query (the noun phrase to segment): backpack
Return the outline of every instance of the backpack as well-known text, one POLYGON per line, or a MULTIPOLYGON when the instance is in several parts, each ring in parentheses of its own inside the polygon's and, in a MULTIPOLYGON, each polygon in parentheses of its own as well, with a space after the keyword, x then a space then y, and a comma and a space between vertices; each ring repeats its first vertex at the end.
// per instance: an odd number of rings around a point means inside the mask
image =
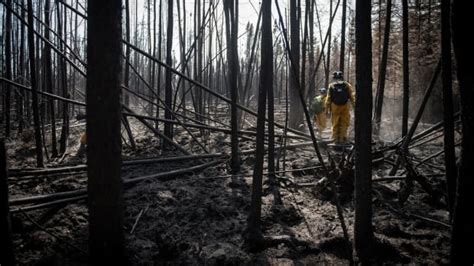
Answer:
POLYGON ((349 94, 346 85, 346 83, 342 82, 340 83, 333 83, 332 86, 329 91, 331 99, 332 102, 337 105, 343 105, 347 103, 349 99, 349 94))
POLYGON ((316 96, 313 100, 311 106, 311 110, 310 110, 313 115, 315 114, 319 114, 323 112, 324 110, 324 97, 320 96, 316 96))

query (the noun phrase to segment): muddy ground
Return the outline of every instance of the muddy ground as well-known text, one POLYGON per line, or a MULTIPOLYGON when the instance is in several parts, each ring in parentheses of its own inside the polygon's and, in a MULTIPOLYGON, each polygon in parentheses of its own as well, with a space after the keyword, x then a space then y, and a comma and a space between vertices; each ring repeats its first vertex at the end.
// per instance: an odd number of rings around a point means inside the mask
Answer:
MULTIPOLYGON (((178 264, 240 265, 245 264, 280 265, 349 264, 351 255, 346 252, 346 246, 334 204, 320 196, 313 185, 324 176, 319 170, 296 171, 279 174, 279 188, 284 205, 275 205, 271 192, 263 198, 262 223, 264 236, 273 237, 289 237, 300 241, 295 244, 279 244, 254 253, 248 252, 243 244, 243 237, 249 206, 253 164, 253 155, 243 157, 242 163, 243 175, 231 178, 228 174, 229 166, 225 163, 191 174, 184 174, 166 181, 151 179, 141 182, 125 191, 125 217, 124 228, 128 255, 133 265, 178 264)), ((449 219, 444 198, 434 200, 417 185, 404 206, 398 206, 397 193, 401 181, 374 182, 373 206, 374 210, 373 222, 377 245, 374 255, 376 263, 391 264, 420 264, 435 265, 448 263, 450 234, 449 219)), ((19 212, 12 215, 15 252, 19 264, 32 265, 87 265, 88 214, 85 200, 77 202, 24 213, 19 212)), ((20 181, 10 180, 10 199, 84 188, 87 180, 85 172, 80 172, 20 181)), ((163 153, 158 139, 136 121, 131 121, 136 138, 137 149, 133 150, 125 143, 123 153, 124 159, 137 158, 166 157, 180 154, 172 151, 163 153)), ((33 138, 24 136, 11 141, 7 144, 10 168, 34 168, 33 138)), ((196 165, 203 162, 189 161, 124 167, 123 178, 141 176, 196 165)), ((309 144, 308 147, 286 150, 286 169, 294 169, 318 165, 309 144)), ((84 126, 79 120, 71 130, 69 155, 61 159, 51 160, 48 166, 54 167, 84 163, 86 158, 74 156, 84 126)), ((225 152, 229 150, 230 139, 224 135, 214 133, 207 138, 211 152, 225 152)), ((442 143, 435 141, 414 150, 414 156, 421 158, 442 149, 442 143)), ((354 206, 351 198, 343 203, 344 214, 351 238, 354 218, 354 206)), ((178 130, 176 141, 196 153, 202 153, 185 132, 178 130)), ((383 177, 391 165, 380 163, 375 165, 374 178, 383 177)), ((428 177, 433 187, 443 190, 443 176, 428 177)), ((439 174, 439 170, 428 166, 419 168, 421 174, 439 174)), ((241 150, 254 148, 253 142, 249 140, 241 142, 241 150)), ((435 165, 442 166, 442 156, 430 162, 435 165)), ((327 147, 338 161, 338 156, 331 147, 327 147)), ((328 129, 323 136, 327 139, 330 133, 328 129)), ((193 130, 199 138, 201 131, 193 130)), ((245 127, 252 125, 252 120, 245 127)))

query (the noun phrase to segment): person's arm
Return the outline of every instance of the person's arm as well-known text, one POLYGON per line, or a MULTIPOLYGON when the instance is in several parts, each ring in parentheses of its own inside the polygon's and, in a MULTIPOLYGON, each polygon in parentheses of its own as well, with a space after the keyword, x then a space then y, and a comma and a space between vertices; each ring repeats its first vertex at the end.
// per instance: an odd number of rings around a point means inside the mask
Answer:
POLYGON ((355 97, 354 90, 351 84, 347 82, 346 82, 348 94, 349 94, 349 99, 352 105, 355 106, 355 97))

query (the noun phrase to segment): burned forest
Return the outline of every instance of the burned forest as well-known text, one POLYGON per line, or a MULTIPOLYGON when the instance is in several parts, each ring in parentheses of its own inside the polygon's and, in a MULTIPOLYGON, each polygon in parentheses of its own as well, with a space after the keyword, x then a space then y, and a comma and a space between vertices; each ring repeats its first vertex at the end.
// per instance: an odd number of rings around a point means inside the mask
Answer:
POLYGON ((473 53, 466 22, 471 1, 449 0, 0 0, 0 265, 402 265, 472 265, 472 216, 467 213, 474 170, 474 93, 472 69, 473 53))

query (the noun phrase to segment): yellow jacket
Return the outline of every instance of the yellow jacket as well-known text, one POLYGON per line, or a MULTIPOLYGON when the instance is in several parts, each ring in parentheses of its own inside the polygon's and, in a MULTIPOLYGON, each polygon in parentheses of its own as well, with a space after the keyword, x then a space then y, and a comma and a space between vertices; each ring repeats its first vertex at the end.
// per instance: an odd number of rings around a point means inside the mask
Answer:
POLYGON ((329 87, 327 95, 325 104, 326 108, 326 110, 330 110, 332 101, 331 98, 331 91, 333 88, 335 84, 340 82, 345 83, 347 91, 349 96, 349 100, 354 107, 355 105, 355 99, 354 92, 353 88, 351 84, 345 81, 338 81, 330 84, 329 87))

